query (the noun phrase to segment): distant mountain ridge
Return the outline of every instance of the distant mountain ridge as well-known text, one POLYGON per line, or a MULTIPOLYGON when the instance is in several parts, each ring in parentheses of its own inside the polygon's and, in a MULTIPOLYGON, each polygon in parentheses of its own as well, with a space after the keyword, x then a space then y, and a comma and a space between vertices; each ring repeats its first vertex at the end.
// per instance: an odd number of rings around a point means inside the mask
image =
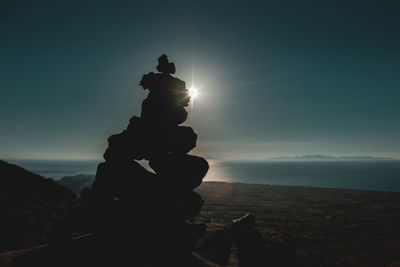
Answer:
POLYGON ((351 160, 355 161, 357 160, 364 161, 385 160, 391 160, 389 161, 396 160, 400 160, 392 157, 383 157, 363 156, 333 156, 318 154, 315 155, 311 155, 291 156, 287 156, 277 157, 267 158, 267 160, 311 160, 351 160))
POLYGON ((79 174, 78 175, 72 176, 66 176, 57 181, 60 184, 68 188, 74 192, 75 193, 79 193, 85 188, 91 188, 92 184, 93 183, 95 179, 95 175, 79 174))

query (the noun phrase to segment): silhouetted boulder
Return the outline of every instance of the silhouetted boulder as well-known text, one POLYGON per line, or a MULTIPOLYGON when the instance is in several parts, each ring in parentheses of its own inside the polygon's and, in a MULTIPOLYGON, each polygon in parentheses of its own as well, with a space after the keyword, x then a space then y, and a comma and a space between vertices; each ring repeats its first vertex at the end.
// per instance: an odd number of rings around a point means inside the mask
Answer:
POLYGON ((108 162, 129 162, 133 160, 140 160, 144 159, 148 160, 159 155, 172 153, 177 154, 186 154, 196 146, 197 135, 196 135, 191 127, 174 125, 177 124, 168 125, 152 124, 138 117, 135 116, 130 119, 127 129, 117 134, 112 135, 108 139, 109 146, 104 154, 104 159, 108 162))
POLYGON ((194 253, 205 262, 211 262, 220 266, 234 266, 247 267, 270 266, 282 267, 291 266, 301 266, 298 260, 293 239, 289 234, 262 227, 255 227, 251 229, 247 227, 249 222, 253 220, 254 215, 247 215, 236 221, 237 225, 239 221, 244 224, 239 227, 234 223, 230 225, 229 224, 209 223, 207 225, 206 234, 200 239, 198 239, 194 248, 194 253))
POLYGON ((158 58, 158 63, 159 63, 156 68, 159 72, 169 74, 174 74, 175 72, 175 67, 174 63, 170 63, 166 55, 163 55, 158 58))
POLYGON ((171 187, 179 191, 182 190, 191 190, 197 187, 201 184, 203 178, 207 172, 209 167, 207 161, 200 157, 190 155, 180 154, 176 155, 167 155, 163 157, 158 157, 150 160, 149 163, 150 167, 159 175, 164 178, 169 180, 171 187))

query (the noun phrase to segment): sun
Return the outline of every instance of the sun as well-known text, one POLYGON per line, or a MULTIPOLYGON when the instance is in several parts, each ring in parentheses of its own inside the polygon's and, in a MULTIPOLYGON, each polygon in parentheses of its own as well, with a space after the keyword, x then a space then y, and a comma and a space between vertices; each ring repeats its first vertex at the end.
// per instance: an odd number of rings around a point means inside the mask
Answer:
POLYGON ((190 99, 195 99, 198 95, 198 90, 195 88, 192 87, 188 89, 189 91, 189 96, 192 98, 190 99))

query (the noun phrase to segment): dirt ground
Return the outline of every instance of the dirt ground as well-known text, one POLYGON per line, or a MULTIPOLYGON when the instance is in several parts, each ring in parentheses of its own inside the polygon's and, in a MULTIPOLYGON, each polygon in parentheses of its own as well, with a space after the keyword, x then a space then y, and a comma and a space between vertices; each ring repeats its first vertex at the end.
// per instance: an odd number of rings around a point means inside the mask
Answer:
POLYGON ((295 240, 295 245, 299 259, 306 266, 400 266, 400 193, 338 189, 331 189, 308 187, 227 183, 205 182, 197 190, 204 198, 205 204, 198 219, 226 223, 249 212, 254 213, 257 219, 257 225, 289 233, 295 240))

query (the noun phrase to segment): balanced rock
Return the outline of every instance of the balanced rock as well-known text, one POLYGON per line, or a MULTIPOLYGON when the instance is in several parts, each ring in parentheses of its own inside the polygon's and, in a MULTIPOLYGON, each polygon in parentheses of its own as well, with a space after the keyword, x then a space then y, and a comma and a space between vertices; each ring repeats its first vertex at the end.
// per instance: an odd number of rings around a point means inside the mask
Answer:
POLYGON ((166 55, 162 55, 158 60, 157 73, 151 72, 142 76, 140 84, 144 89, 150 91, 147 97, 142 103, 141 117, 132 116, 126 129, 109 137, 108 146, 104 154, 105 161, 98 166, 95 181, 92 186, 91 201, 96 219, 93 220, 94 228, 99 235, 110 233, 110 228, 132 228, 125 230, 136 231, 148 228, 154 230, 154 225, 158 218, 168 218, 168 230, 162 229, 161 237, 166 233, 176 236, 184 236, 181 229, 185 229, 185 221, 199 213, 203 204, 203 198, 192 190, 200 185, 209 168, 207 161, 200 157, 186 154, 196 146, 197 136, 191 127, 180 125, 188 118, 186 108, 191 100, 185 82, 171 75, 175 73, 175 64, 169 61, 166 55), (145 159, 154 172, 149 171, 136 161, 145 159))

